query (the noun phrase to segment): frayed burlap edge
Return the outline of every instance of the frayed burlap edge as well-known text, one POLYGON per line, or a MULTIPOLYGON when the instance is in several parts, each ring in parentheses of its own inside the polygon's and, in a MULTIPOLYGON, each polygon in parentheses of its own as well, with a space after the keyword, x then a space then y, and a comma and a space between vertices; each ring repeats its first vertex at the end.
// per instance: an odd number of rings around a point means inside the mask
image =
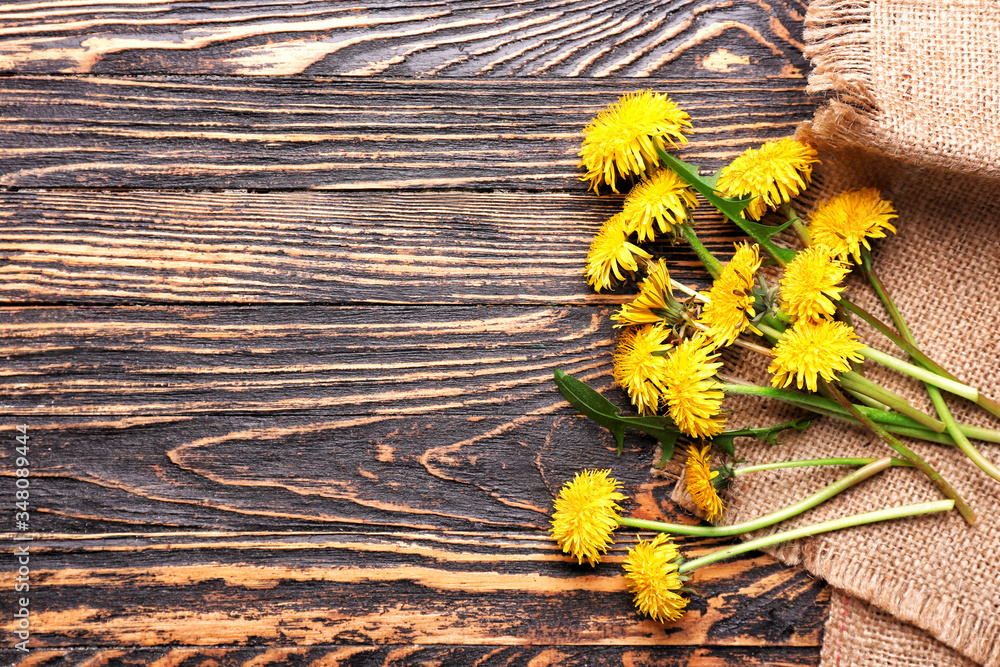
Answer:
POLYGON ((854 145, 911 163, 992 178, 1000 178, 1000 163, 997 159, 1000 137, 995 128, 1000 125, 1000 115, 995 108, 1000 86, 996 82, 1000 74, 995 54, 999 42, 993 34, 978 35, 985 43, 979 48, 975 34, 967 35, 972 16, 982 14, 978 30, 992 34, 1000 25, 1000 11, 987 1, 966 0, 909 2, 905 0, 812 0, 805 18, 804 53, 814 67, 808 78, 807 92, 829 97, 813 117, 814 132, 841 146, 854 145), (938 50, 924 53, 914 62, 934 61, 942 64, 933 75, 923 74, 935 84, 932 91, 887 85, 887 81, 909 80, 911 72, 890 55, 907 54, 906 45, 886 37, 927 29, 927 41, 938 50), (948 17, 937 16, 925 25, 896 25, 893 21, 915 21, 913 10, 950 10, 948 17), (949 52, 953 51, 955 67, 944 67, 949 52), (910 13, 901 18, 893 11, 905 9, 910 13), (944 22, 943 30, 935 30, 936 20, 944 22), (953 33, 952 42, 940 41, 953 33))
POLYGON ((878 143, 877 125, 879 112, 874 100, 868 92, 872 85, 871 56, 871 2, 845 2, 841 0, 815 0, 809 7, 804 35, 806 46, 804 53, 811 62, 813 69, 808 78, 807 92, 832 96, 816 113, 812 122, 814 133, 838 144, 872 145, 878 143))

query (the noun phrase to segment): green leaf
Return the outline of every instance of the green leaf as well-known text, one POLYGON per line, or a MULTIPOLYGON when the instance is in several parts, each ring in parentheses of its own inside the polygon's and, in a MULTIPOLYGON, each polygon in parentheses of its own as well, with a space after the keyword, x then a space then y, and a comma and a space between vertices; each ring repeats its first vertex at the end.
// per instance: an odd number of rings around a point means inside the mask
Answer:
POLYGON ((752 198, 739 199, 722 197, 715 189, 718 177, 718 173, 708 178, 700 176, 697 167, 677 158, 658 147, 657 151, 661 160, 726 216, 738 224, 743 220, 741 213, 751 202, 752 198))
POLYGON ((760 428, 754 428, 726 431, 713 438, 712 442, 731 456, 735 456, 735 448, 734 441, 736 437, 753 437, 768 444, 774 445, 779 444, 777 437, 780 432, 789 429, 795 429, 803 431, 810 425, 813 417, 807 416, 773 426, 760 428))
POLYGON ((555 369, 554 376, 558 388, 567 401, 584 415, 608 429, 616 439, 619 456, 622 452, 625 427, 642 431, 656 438, 661 443, 662 455, 659 465, 661 467, 672 457, 675 445, 680 433, 672 421, 667 417, 648 416, 644 417, 622 417, 618 415, 619 408, 585 383, 559 369, 555 369))
POLYGON ((787 228, 792 224, 790 220, 778 226, 763 225, 749 220, 740 220, 736 224, 764 248, 780 263, 784 266, 791 262, 796 255, 796 251, 788 248, 779 247, 770 241, 771 237, 787 228))
POLYGON ((722 197, 715 189, 719 175, 718 171, 710 177, 703 177, 698 172, 698 168, 670 154, 658 147, 657 151, 660 159, 728 218, 737 225, 783 265, 788 264, 795 256, 795 250, 780 247, 771 242, 771 237, 787 228, 791 223, 790 221, 777 227, 760 224, 743 218, 742 212, 751 202, 752 198, 741 199, 722 197))
POLYGON ((554 374, 555 381, 560 391, 569 403, 587 417, 608 429, 616 439, 618 448, 618 455, 622 452, 625 426, 617 415, 618 408, 588 385, 559 369, 555 369, 554 374))

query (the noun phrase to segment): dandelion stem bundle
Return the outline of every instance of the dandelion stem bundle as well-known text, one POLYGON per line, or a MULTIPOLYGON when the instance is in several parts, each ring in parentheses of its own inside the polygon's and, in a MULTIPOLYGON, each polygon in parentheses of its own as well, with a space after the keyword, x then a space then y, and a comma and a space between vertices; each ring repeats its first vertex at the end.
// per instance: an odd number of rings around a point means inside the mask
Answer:
POLYGON ((673 455, 678 441, 687 449, 684 490, 708 523, 726 519, 726 488, 735 478, 785 468, 819 465, 862 466, 834 483, 788 506, 748 522, 720 526, 675 524, 626 516, 618 503, 627 500, 608 470, 582 472, 559 493, 552 522, 552 536, 577 563, 599 564, 620 526, 661 533, 651 541, 640 538, 625 559, 625 582, 639 612, 663 623, 680 619, 687 605, 689 573, 698 567, 754 549, 868 523, 955 510, 971 525, 976 515, 950 483, 896 436, 954 446, 993 479, 1000 482, 1000 468, 974 446, 971 439, 1000 444, 1000 430, 959 423, 944 400, 943 391, 959 397, 1000 418, 1000 405, 942 367, 921 350, 872 264, 871 245, 895 233, 896 207, 875 188, 859 187, 839 192, 806 210, 792 201, 809 187, 819 153, 791 136, 751 147, 712 176, 671 154, 693 131, 693 119, 666 96, 649 90, 626 95, 598 114, 584 130, 580 164, 590 188, 626 192, 623 209, 602 224, 588 251, 582 274, 595 291, 637 287, 638 294, 611 316, 618 334, 612 376, 639 416, 623 416, 614 402, 557 369, 555 382, 573 406, 614 433, 621 454, 625 428, 635 428, 657 437, 664 465, 673 455), (805 512, 892 466, 891 476, 923 474, 947 500, 875 511, 785 531, 686 561, 666 533, 694 536, 738 535, 769 527, 805 512), (835 457, 739 464, 736 439, 750 437, 775 445, 782 431, 806 430, 814 419, 830 418, 871 431, 901 458, 835 457), (730 396, 753 396, 776 400, 815 415, 772 426, 726 429, 732 416, 723 406, 730 396), (722 262, 700 240, 692 212, 703 198, 749 238, 736 244, 730 261, 722 262), (655 257, 650 241, 685 241, 713 281, 707 289, 696 289, 672 278, 666 258, 655 257), (770 386, 729 378, 723 370, 733 357, 722 352, 732 346, 767 358, 770 386), (892 324, 882 321, 848 293, 859 288, 846 279, 857 266, 889 314, 892 324), (874 380, 898 373, 922 382, 937 416, 924 413, 908 388, 898 393, 874 380), (861 340, 851 318, 859 318, 913 361, 899 358, 861 340), (884 369, 870 376, 864 370, 874 362, 884 369))
POLYGON ((834 483, 798 502, 753 520, 735 524, 709 527, 674 524, 624 517, 618 519, 622 525, 639 529, 666 532, 675 534, 705 536, 731 536, 750 532, 771 526, 798 515, 821 504, 845 490, 892 466, 892 461, 888 456, 870 462, 834 483))
POLYGON ((769 547, 796 539, 873 523, 948 511, 954 508, 955 504, 954 500, 941 500, 885 509, 828 521, 773 534, 714 552, 705 556, 687 561, 678 568, 680 573, 691 571, 700 567, 751 551, 769 547))

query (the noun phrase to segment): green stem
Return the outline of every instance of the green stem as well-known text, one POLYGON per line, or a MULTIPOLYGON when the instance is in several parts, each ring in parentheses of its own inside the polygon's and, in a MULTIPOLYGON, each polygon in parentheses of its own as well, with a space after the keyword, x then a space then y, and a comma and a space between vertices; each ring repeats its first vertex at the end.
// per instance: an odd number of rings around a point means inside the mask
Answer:
POLYGON ((902 337, 891 329, 883 322, 867 311, 858 306, 842 296, 840 303, 845 309, 857 315, 905 352, 921 365, 930 370, 949 379, 958 380, 917 348, 914 342, 905 340, 905 333, 902 337))
MULTIPOLYGON (((890 315, 890 316, 903 338, 916 348, 915 339, 891 296, 875 271, 868 251, 863 251, 861 269, 863 274, 868 280, 890 315)), ((1000 417, 1000 404, 979 393, 975 403, 994 416, 1000 417)), ((918 362, 937 372, 946 378, 958 381, 957 377, 938 365, 929 366, 921 359, 914 357, 918 362)))
POLYGON ((780 400, 787 403, 808 409, 815 407, 830 409, 832 401, 810 394, 785 389, 747 384, 739 384, 728 382, 722 382, 721 387, 725 394, 760 396, 780 400))
POLYGON ((978 400, 978 391, 974 388, 956 381, 948 379, 928 370, 909 363, 874 348, 866 347, 859 352, 867 358, 914 378, 933 385, 974 402, 978 400))
POLYGON ((750 521, 726 526, 713 527, 672 524, 662 522, 624 517, 619 518, 619 523, 633 528, 678 534, 705 536, 729 536, 750 532, 773 525, 802 513, 822 503, 850 487, 890 467, 891 461, 890 457, 884 457, 851 473, 816 493, 798 502, 779 510, 750 521))
POLYGON ((713 279, 717 279, 721 273, 722 265, 718 260, 701 242, 698 238, 693 227, 689 224, 683 224, 678 226, 691 247, 713 279))
POLYGON ((812 244, 809 232, 803 224, 800 216, 788 202, 780 204, 779 210, 785 215, 787 220, 791 222, 794 230, 803 246, 807 247, 812 244))
MULTIPOLYGON (((1000 469, 982 455, 972 444, 952 415, 939 389, 929 383, 925 383, 930 398, 955 443, 968 457, 975 464, 988 475, 1000 482, 1000 469)), ((889 313, 904 339, 915 346, 915 339, 893 300, 881 282, 871 265, 870 255, 866 253, 863 259, 863 269, 889 313)), ((929 368, 927 361, 916 356, 907 350, 916 361, 929 368)), ((953 379, 952 375, 939 366, 934 364, 936 370, 953 379)), ((980 395, 979 399, 985 399, 988 404, 996 405, 989 399, 980 395)))
POLYGON ((927 427, 939 433, 944 432, 945 428, 944 423, 911 406, 906 399, 864 377, 853 371, 848 371, 841 374, 839 381, 844 388, 862 393, 885 404, 889 407, 912 418, 927 427))
POLYGON ((987 442, 1000 443, 1000 431, 985 428, 970 426, 959 423, 959 428, 963 434, 970 438, 987 442))
POLYGON ((940 390, 928 384, 927 389, 932 402, 945 424, 949 433, 955 441, 957 447, 963 451, 971 461, 987 474, 1000 482, 1000 470, 993 463, 988 460, 976 449, 962 432, 946 404, 940 390))
POLYGON ((881 410, 888 410, 890 407, 862 393, 851 390, 846 387, 843 387, 847 393, 851 395, 860 402, 869 407, 881 410))
MULTIPOLYGON (((747 473, 768 470, 798 467, 804 467, 828 465, 864 466, 880 460, 873 458, 826 458, 822 459, 814 459, 778 462, 735 468, 729 473, 733 478, 747 473)), ((905 460, 892 458, 889 463, 893 467, 912 467, 911 463, 905 460)))
POLYGON ((977 405, 996 417, 1000 418, 1000 404, 992 399, 981 393, 979 393, 976 403, 977 405))
POLYGON ((1000 418, 1000 404, 986 396, 980 393, 976 402, 979 406, 991 414, 999 418, 1000 418))
POLYGON ((894 301, 888 293, 879 277, 875 272, 871 260, 870 254, 867 250, 863 250, 861 255, 862 257, 861 268, 862 273, 869 282, 880 299, 900 333, 907 340, 913 340, 912 334, 901 313, 898 309, 894 301))
POLYGON ((945 497, 955 501, 955 507, 967 522, 971 525, 975 522, 975 514, 958 493, 946 480, 917 454, 904 445, 881 426, 867 417, 852 404, 834 387, 822 380, 837 401, 876 435, 890 445, 894 450, 921 470, 935 484, 945 497))
MULTIPOLYGON (((750 395, 774 399, 819 414, 854 424, 862 424, 859 420, 855 419, 838 403, 832 400, 796 391, 751 385, 722 383, 722 389, 727 394, 750 395)), ((905 415, 862 406, 854 406, 871 419, 881 424, 890 432, 941 444, 952 445, 956 444, 950 436, 931 431, 905 415)), ((988 442, 1000 443, 1000 431, 959 424, 959 428, 967 437, 988 442)))
POLYGON ((763 318, 761 322, 754 326, 761 331, 768 340, 773 344, 777 343, 784 333, 785 329, 776 319, 769 315, 763 318))
POLYGON ((678 569, 679 573, 689 572, 699 567, 751 551, 764 548, 795 539, 812 536, 823 533, 872 523, 932 513, 949 511, 955 507, 953 499, 936 501, 880 510, 819 523, 770 535, 717 551, 702 557, 686 561, 678 569))
MULTIPOLYGON (((881 424, 885 429, 891 433, 938 444, 950 446, 956 445, 953 439, 949 434, 941 434, 915 424, 911 425, 898 424, 891 421, 881 419, 869 414, 868 417, 881 424)), ((845 411, 828 411, 818 408, 812 408, 812 412, 839 420, 854 425, 863 426, 862 422, 852 417, 845 411)), ((864 406, 855 406, 860 410, 865 410, 864 406)))

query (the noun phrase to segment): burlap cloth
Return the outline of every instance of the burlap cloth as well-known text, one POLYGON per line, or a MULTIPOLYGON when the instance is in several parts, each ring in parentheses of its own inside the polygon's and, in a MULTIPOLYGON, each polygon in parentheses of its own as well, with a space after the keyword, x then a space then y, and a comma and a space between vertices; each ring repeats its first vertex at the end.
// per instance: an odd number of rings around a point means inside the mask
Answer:
MULTIPOLYGON (((898 234, 876 245, 875 265, 909 323, 920 347, 959 377, 1000 399, 1000 3, 995 0, 876 0, 871 2, 816 0, 807 13, 806 50, 815 68, 809 81, 812 91, 831 93, 833 98, 799 134, 823 151, 813 186, 798 204, 806 212, 821 199, 848 187, 877 186, 899 209, 898 234)), ((783 561, 802 565, 834 586, 832 610, 824 633, 823 666, 1000 664, 1000 486, 953 448, 907 441, 959 491, 979 516, 971 528, 955 513, 873 525, 786 544, 775 552, 783 561)), ((748 520, 804 497, 848 472, 842 467, 795 469, 745 475, 727 492, 728 524, 748 520)), ((779 447, 741 440, 738 454, 752 463, 830 456, 883 456, 890 448, 859 428, 821 418, 804 434, 789 435, 779 447)), ((783 525, 782 529, 878 508, 939 499, 936 489, 916 471, 896 468, 863 483, 838 498, 783 525)), ((732 424, 771 422, 788 416, 772 403, 728 398, 732 424)), ((892 387, 926 411, 934 413, 922 386, 867 362, 868 376, 892 387)), ((1000 423, 964 400, 947 398, 960 421, 998 428, 1000 423)), ((733 375, 763 381, 767 362, 744 355, 733 375)), ((889 321, 875 297, 855 278, 849 293, 854 300, 889 321)), ((863 341, 902 357, 870 330, 858 325, 863 341)), ((988 459, 1000 465, 1000 445, 974 442, 988 459)))

